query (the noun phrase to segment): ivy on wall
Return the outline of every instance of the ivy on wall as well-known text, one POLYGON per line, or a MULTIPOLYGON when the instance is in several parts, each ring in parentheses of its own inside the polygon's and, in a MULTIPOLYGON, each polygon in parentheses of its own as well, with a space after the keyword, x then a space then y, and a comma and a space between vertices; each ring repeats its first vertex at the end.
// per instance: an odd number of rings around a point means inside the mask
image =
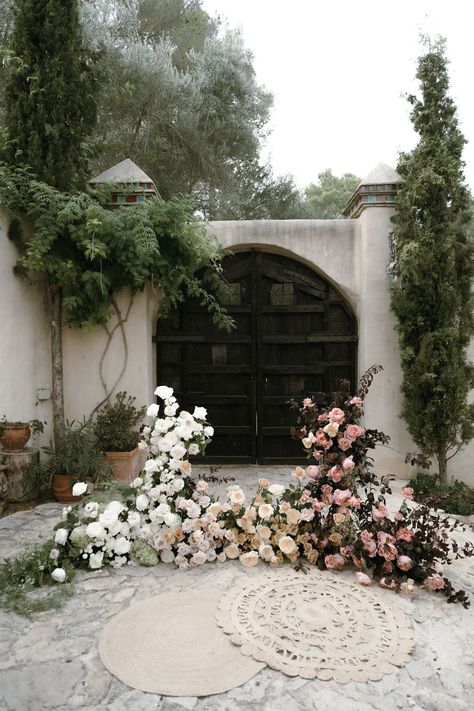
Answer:
POLYGON ((139 205, 112 210, 107 209, 107 192, 64 193, 38 180, 27 168, 15 167, 0 163, 0 205, 11 211, 14 216, 9 233, 21 250, 14 272, 27 279, 32 273, 47 277, 49 284, 62 289, 64 306, 69 323, 77 327, 106 324, 113 308, 114 294, 127 287, 133 294, 143 291, 148 281, 164 291, 160 309, 164 313, 188 296, 198 297, 205 303, 215 324, 222 329, 232 330, 233 320, 219 304, 216 295, 225 288, 220 260, 224 254, 216 239, 207 233, 197 218, 193 215, 188 201, 180 196, 168 200, 150 199, 139 205), (21 226, 26 217, 32 224, 31 234, 27 234, 21 226), (198 279, 194 274, 198 268, 204 268, 203 276, 198 279))

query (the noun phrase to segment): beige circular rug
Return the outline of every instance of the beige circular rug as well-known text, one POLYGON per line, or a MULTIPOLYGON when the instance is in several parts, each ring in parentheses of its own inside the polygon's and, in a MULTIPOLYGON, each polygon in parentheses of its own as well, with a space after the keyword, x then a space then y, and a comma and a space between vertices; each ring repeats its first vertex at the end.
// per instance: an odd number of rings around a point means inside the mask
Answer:
POLYGON ((384 673, 391 673, 408 661, 413 644, 411 626, 405 615, 392 606, 395 594, 379 589, 367 589, 348 579, 345 575, 313 570, 306 574, 280 569, 272 573, 248 580, 224 594, 220 601, 216 619, 235 645, 240 647, 243 655, 253 658, 289 675, 326 680, 333 679, 339 682, 379 680, 384 673))
POLYGON ((175 696, 204 696, 225 692, 246 682, 266 665, 249 657, 242 657, 239 647, 235 647, 214 621, 221 592, 207 591, 168 592, 138 603, 118 614, 104 627, 99 642, 99 654, 106 668, 128 686, 147 692, 175 696))

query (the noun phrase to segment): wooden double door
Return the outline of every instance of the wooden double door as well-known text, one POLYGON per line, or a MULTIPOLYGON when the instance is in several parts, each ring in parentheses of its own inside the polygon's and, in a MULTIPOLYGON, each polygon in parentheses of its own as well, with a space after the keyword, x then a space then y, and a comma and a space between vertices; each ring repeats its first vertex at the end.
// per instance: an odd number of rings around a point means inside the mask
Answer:
POLYGON ((204 461, 208 463, 296 463, 303 460, 301 444, 290 439, 289 428, 295 425, 295 415, 287 406, 291 397, 298 400, 318 392, 329 393, 335 390, 339 379, 346 378, 354 382, 356 355, 356 322, 353 314, 335 289, 310 268, 285 256, 257 251, 247 251, 226 257, 223 262, 224 276, 231 286, 225 304, 238 326, 231 334, 220 331, 213 325, 205 308, 196 300, 188 300, 166 318, 159 321, 156 336, 158 383, 172 386, 183 408, 192 411, 194 405, 207 407, 209 421, 215 429, 213 441, 208 447, 204 461))

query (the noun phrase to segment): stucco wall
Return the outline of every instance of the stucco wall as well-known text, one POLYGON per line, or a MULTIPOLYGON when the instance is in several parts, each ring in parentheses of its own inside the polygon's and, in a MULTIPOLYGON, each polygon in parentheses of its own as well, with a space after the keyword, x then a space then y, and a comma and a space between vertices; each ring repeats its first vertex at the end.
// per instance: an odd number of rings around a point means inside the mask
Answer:
MULTIPOLYGON (((19 256, 16 246, 8 239, 7 232, 10 218, 8 213, 0 207, 0 326, 1 330, 0 345, 0 417, 6 416, 9 421, 37 419, 51 423, 51 400, 37 402, 37 389, 50 387, 50 361, 49 330, 45 306, 45 288, 41 283, 32 285, 26 283, 14 275, 12 270, 19 256)), ((50 440, 48 430, 38 443, 45 444, 50 440)))

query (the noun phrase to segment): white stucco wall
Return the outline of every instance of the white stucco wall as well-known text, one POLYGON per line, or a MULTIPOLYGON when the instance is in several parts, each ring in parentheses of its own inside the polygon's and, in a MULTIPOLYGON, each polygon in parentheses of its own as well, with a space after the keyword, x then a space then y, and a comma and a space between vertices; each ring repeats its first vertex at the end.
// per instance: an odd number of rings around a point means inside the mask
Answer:
MULTIPOLYGON (((29 285, 14 275, 12 270, 19 256, 16 246, 8 239, 7 232, 10 220, 9 213, 0 207, 0 413, 0 417, 6 416, 8 420, 21 421, 37 419, 51 423, 51 400, 37 402, 37 389, 42 388, 50 388, 50 361, 49 330, 45 306, 45 292, 43 284, 29 285)), ((49 441, 49 431, 46 431, 38 443, 45 444, 49 441)))
MULTIPOLYGON (((358 324, 358 374, 374 363, 382 364, 384 371, 376 377, 366 404, 365 423, 391 435, 390 447, 377 447, 375 458, 378 472, 407 477, 412 471, 403 461, 405 452, 416 450, 399 415, 401 400, 399 386, 401 375, 394 318, 389 309, 389 283, 386 274, 391 208, 366 208, 357 220, 309 221, 311 220, 214 222, 206 227, 224 247, 236 251, 254 249, 274 251, 301 261, 321 274, 336 286, 354 310, 358 324)), ((37 402, 37 389, 51 387, 49 333, 42 284, 26 284, 13 275, 12 268, 18 256, 17 247, 7 238, 8 214, 0 209, 0 369, 0 417, 4 414, 10 419, 42 419, 49 423, 40 445, 51 439, 51 401, 37 402)), ((82 331, 65 326, 63 342, 66 417, 73 420, 88 416, 105 394, 99 375, 99 365, 108 338, 103 327, 82 331)), ((134 297, 125 326, 128 352, 127 364, 116 390, 125 390, 136 397, 138 405, 151 403, 156 385, 156 351, 152 339, 155 331, 160 297, 151 287, 134 297)), ((125 351, 121 331, 116 329, 104 362, 104 377, 109 388, 123 369, 125 351)), ((460 479, 474 483, 474 442, 451 461, 450 472, 460 479)), ((121 313, 125 316, 130 300, 130 293, 122 292, 117 300, 121 313)), ((109 332, 117 324, 113 317, 108 326, 109 332)), ((474 343, 470 355, 474 360, 474 343)))

